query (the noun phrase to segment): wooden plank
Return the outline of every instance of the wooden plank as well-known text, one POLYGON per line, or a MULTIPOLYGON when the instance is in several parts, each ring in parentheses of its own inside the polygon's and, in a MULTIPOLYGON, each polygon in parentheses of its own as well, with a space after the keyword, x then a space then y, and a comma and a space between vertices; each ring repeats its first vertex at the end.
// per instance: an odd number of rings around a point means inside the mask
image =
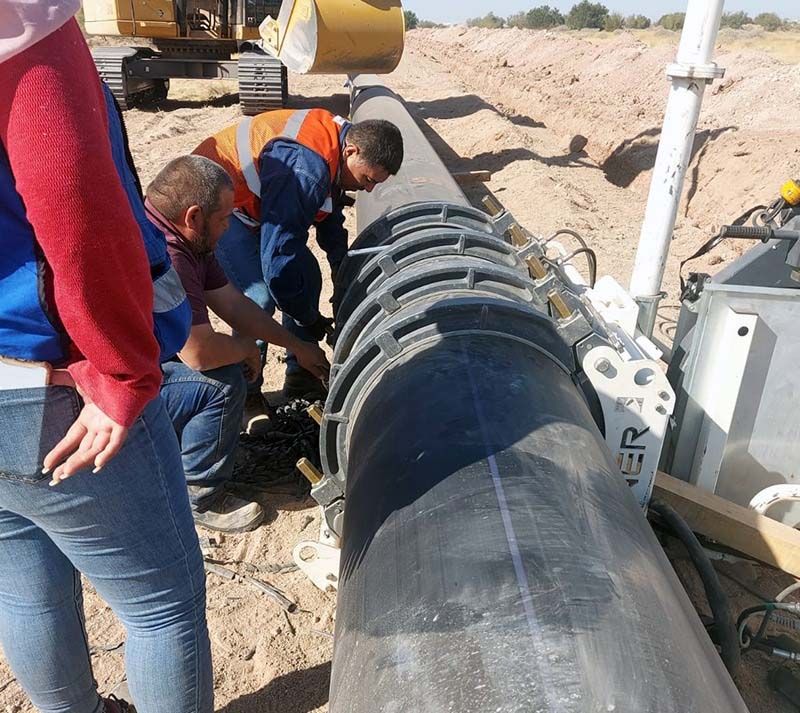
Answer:
POLYGON ((693 531, 724 545, 800 578, 800 531, 675 478, 663 473, 658 473, 654 489, 653 498, 670 504, 687 522, 693 531))
POLYGON ((487 170, 477 170, 479 171, 457 172, 452 174, 453 177, 460 186, 465 186, 476 185, 482 183, 486 183, 490 181, 492 177, 492 173, 487 170))

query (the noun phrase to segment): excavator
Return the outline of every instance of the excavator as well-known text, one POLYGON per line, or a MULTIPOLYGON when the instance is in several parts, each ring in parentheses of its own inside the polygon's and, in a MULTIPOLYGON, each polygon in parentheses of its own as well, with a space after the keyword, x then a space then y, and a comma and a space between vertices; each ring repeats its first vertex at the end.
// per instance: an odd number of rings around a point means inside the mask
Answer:
POLYGON ((170 0, 85 0, 83 4, 86 34, 126 38, 130 44, 95 47, 92 52, 99 73, 123 109, 157 103, 167 98, 170 78, 238 79, 242 114, 249 115, 284 106, 288 97, 287 68, 300 73, 391 73, 402 56, 405 29, 401 0, 170 0))

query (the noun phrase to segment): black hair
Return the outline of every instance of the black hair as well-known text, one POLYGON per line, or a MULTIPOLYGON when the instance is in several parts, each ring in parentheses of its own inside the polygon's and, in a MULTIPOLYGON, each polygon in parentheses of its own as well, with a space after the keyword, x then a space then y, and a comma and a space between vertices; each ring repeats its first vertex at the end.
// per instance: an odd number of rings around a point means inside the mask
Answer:
POLYGON ((361 156, 367 164, 384 168, 391 175, 396 175, 402 163, 404 150, 402 134, 398 128, 390 122, 385 120, 366 120, 352 125, 347 135, 347 142, 359 148, 361 156))
POLYGON ((147 188, 147 197, 153 205, 163 216, 172 221, 179 221, 186 209, 193 205, 198 205, 206 217, 219 208, 220 193, 226 189, 233 190, 233 184, 229 176, 221 166, 207 158, 197 155, 184 155, 170 161, 159 173, 147 188))

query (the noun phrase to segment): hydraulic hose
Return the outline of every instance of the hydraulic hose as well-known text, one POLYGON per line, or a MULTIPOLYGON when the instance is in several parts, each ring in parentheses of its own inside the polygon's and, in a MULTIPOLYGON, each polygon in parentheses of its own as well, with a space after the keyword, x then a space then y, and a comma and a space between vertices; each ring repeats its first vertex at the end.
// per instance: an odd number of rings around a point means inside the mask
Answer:
POLYGON ((649 509, 657 514, 661 520, 684 545, 702 581, 706 597, 712 611, 714 622, 714 629, 720 644, 722 660, 731 675, 735 675, 740 663, 741 655, 739 639, 727 595, 711 562, 697 538, 686 522, 668 503, 654 501, 649 504, 649 509))

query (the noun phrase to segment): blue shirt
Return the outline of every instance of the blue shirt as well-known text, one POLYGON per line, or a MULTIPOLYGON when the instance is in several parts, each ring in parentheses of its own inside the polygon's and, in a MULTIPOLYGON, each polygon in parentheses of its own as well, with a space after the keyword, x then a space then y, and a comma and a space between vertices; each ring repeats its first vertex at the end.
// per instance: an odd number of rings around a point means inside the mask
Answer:
POLYGON ((333 202, 333 211, 326 219, 316 224, 317 242, 326 253, 331 268, 337 268, 347 253, 347 235, 341 201, 341 190, 332 182, 329 167, 321 156, 314 151, 294 141, 278 139, 270 143, 260 155, 260 177, 262 186, 261 205, 261 257, 265 280, 279 309, 303 325, 313 324, 319 315, 319 299, 321 291, 321 277, 319 265, 307 245, 309 230, 325 200, 331 195, 333 202))

